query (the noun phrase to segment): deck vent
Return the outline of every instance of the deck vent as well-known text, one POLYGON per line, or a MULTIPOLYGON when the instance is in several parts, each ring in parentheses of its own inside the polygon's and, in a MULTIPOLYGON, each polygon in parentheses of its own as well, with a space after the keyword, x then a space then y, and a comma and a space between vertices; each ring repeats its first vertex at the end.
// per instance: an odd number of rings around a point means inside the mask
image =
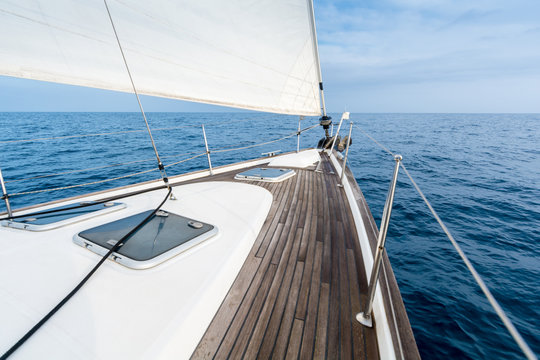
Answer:
POLYGON ((80 208, 39 215, 39 214, 26 217, 21 217, 14 220, 4 220, 0 222, 2 226, 31 231, 44 231, 54 229, 101 215, 123 209, 127 206, 123 203, 108 202, 106 203, 96 203, 89 201, 85 201, 78 203, 73 203, 58 207, 46 209, 42 211, 60 210, 70 208, 79 205, 88 205, 80 208))
POLYGON ((254 168, 241 173, 238 173, 235 177, 236 180, 241 180, 273 182, 280 182, 293 176, 296 174, 294 170, 290 169, 272 168, 254 168))
MULTIPOLYGON (((143 269, 155 266, 211 238, 218 233, 217 228, 212 225, 178 215, 161 209, 141 228, 130 237, 111 257, 115 261, 127 267, 135 269, 143 269), (199 224, 195 227, 190 224, 199 224)), ((150 214, 151 210, 144 212, 86 230, 74 236, 73 242, 103 256, 126 234, 150 214)))

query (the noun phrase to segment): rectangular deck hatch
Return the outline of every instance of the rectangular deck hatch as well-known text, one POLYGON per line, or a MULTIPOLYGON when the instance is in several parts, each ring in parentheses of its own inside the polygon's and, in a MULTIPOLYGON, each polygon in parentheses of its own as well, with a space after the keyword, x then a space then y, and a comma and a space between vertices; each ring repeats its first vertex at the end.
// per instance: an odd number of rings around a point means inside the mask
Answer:
POLYGON ((124 203, 109 202, 92 204, 94 202, 88 201, 89 202, 74 203, 44 210, 43 211, 59 210, 66 209, 79 205, 89 205, 80 208, 39 215, 31 215, 13 220, 4 220, 0 222, 2 226, 32 231, 44 231, 53 229, 94 217, 116 211, 127 207, 124 203))
POLYGON ((271 168, 254 168, 237 174, 235 177, 236 180, 251 180, 271 182, 279 182, 289 178, 295 175, 295 171, 291 169, 271 168))
MULTIPOLYGON (((141 228, 128 239, 122 247, 110 257, 115 261, 132 269, 143 269, 155 266, 179 254, 200 243, 209 239, 218 232, 215 226, 165 211, 160 210, 141 228)), ((149 210, 144 212, 86 230, 74 236, 73 242, 103 256, 124 236, 153 211, 149 210)))

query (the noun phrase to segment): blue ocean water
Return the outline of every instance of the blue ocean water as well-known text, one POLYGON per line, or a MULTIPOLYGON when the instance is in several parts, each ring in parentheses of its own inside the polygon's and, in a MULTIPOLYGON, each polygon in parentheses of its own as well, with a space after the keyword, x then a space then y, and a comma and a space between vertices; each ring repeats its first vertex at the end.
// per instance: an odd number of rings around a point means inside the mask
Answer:
MULTIPOLYGON (((536 354, 540 354, 540 162, 540 114, 350 114, 353 122, 393 151, 402 154, 406 165, 511 319, 536 354)), ((387 243, 387 249, 408 313, 421 355, 427 359, 460 358, 519 359, 524 357, 495 314, 449 242, 403 173, 399 178, 387 243)), ((126 178, 121 177, 155 168, 154 154, 140 113, 0 113, 0 165, 10 194, 92 183, 88 186, 13 196, 11 202, 14 208, 157 178, 160 173, 153 171, 126 178), (76 135, 109 133, 101 136, 70 137, 76 135), (47 138, 36 141, 12 141, 47 138), (112 178, 120 178, 110 182, 100 182, 112 178), (55 172, 62 175, 44 177, 55 172)), ((148 115, 158 149, 166 166, 204 152, 201 124, 205 124, 211 150, 250 145, 283 137, 296 131, 298 117, 244 112, 240 113, 152 113, 148 115)), ((392 158, 355 128, 350 155, 350 165, 375 217, 379 223, 394 163, 392 158)), ((247 150, 212 153, 212 164, 217 166, 257 157, 264 152, 277 150, 290 151, 296 149, 296 136, 247 150)), ((206 156, 167 167, 168 176, 207 168, 206 156)), ((322 135, 322 129, 316 128, 301 135, 301 147, 312 147, 322 135)), ((316 123, 318 119, 308 118, 301 123, 303 128, 316 123)), ((0 211, 6 210, 2 202, 0 211)))

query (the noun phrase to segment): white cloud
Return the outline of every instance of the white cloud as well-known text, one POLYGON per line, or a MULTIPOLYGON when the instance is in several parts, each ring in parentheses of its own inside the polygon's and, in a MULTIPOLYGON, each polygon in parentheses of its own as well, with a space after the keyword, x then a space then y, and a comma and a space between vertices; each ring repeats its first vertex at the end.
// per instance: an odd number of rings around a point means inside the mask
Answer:
MULTIPOLYGON (((414 92, 419 93, 424 88, 428 97, 432 88, 442 91, 452 88, 449 84, 473 85, 477 92, 482 93, 480 84, 491 87, 495 86, 498 78, 510 94, 520 91, 520 80, 526 82, 529 90, 537 93, 540 99, 540 84, 536 86, 526 79, 540 77, 540 2, 521 0, 513 2, 493 1, 426 1, 420 0, 412 1, 391 0, 379 2, 315 2, 323 74, 337 89, 326 86, 328 94, 345 87, 349 95, 356 84, 360 88, 377 88, 377 92, 384 98, 384 88, 392 89, 398 86, 407 94, 407 85, 414 87, 414 92)), ((473 102, 482 103, 482 109, 486 109, 486 98, 460 98, 462 103, 445 99, 432 99, 445 108, 450 101, 458 112, 465 108, 472 109, 473 102)), ((517 100, 512 111, 522 111, 523 106, 540 112, 540 101, 531 101, 530 105, 517 100)), ((385 111, 384 101, 377 101, 382 105, 380 111, 385 111)), ((335 99, 345 99, 342 93, 335 99)), ((419 102, 417 111, 422 111, 419 102)))

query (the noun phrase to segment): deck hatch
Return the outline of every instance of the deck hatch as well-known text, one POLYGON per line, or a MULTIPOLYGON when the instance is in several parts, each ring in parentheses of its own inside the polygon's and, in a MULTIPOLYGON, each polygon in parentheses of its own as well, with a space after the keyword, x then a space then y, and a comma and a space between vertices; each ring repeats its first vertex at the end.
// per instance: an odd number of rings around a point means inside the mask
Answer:
POLYGON ((295 175, 295 171, 291 169, 273 168, 255 168, 236 174, 235 179, 238 180, 251 180, 273 182, 279 182, 289 178, 295 175))
POLYGON ((58 210, 67 209, 79 205, 89 205, 84 207, 74 209, 39 215, 31 215, 27 217, 22 217, 15 220, 5 220, 1 222, 1 225, 8 227, 32 231, 44 231, 53 229, 77 222, 97 216, 123 209, 127 206, 123 203, 110 202, 104 203, 82 202, 80 203, 74 203, 44 210, 45 211, 58 210))
MULTIPOLYGON (((129 238, 111 258, 117 262, 130 268, 139 269, 149 268, 169 259, 208 239, 217 234, 217 228, 212 225, 162 210, 156 214, 140 229, 129 238), (199 228, 193 224, 201 225, 199 228)), ((101 255, 105 255, 112 246, 151 213, 151 209, 144 212, 86 230, 79 233, 73 239, 75 243, 101 255)))

